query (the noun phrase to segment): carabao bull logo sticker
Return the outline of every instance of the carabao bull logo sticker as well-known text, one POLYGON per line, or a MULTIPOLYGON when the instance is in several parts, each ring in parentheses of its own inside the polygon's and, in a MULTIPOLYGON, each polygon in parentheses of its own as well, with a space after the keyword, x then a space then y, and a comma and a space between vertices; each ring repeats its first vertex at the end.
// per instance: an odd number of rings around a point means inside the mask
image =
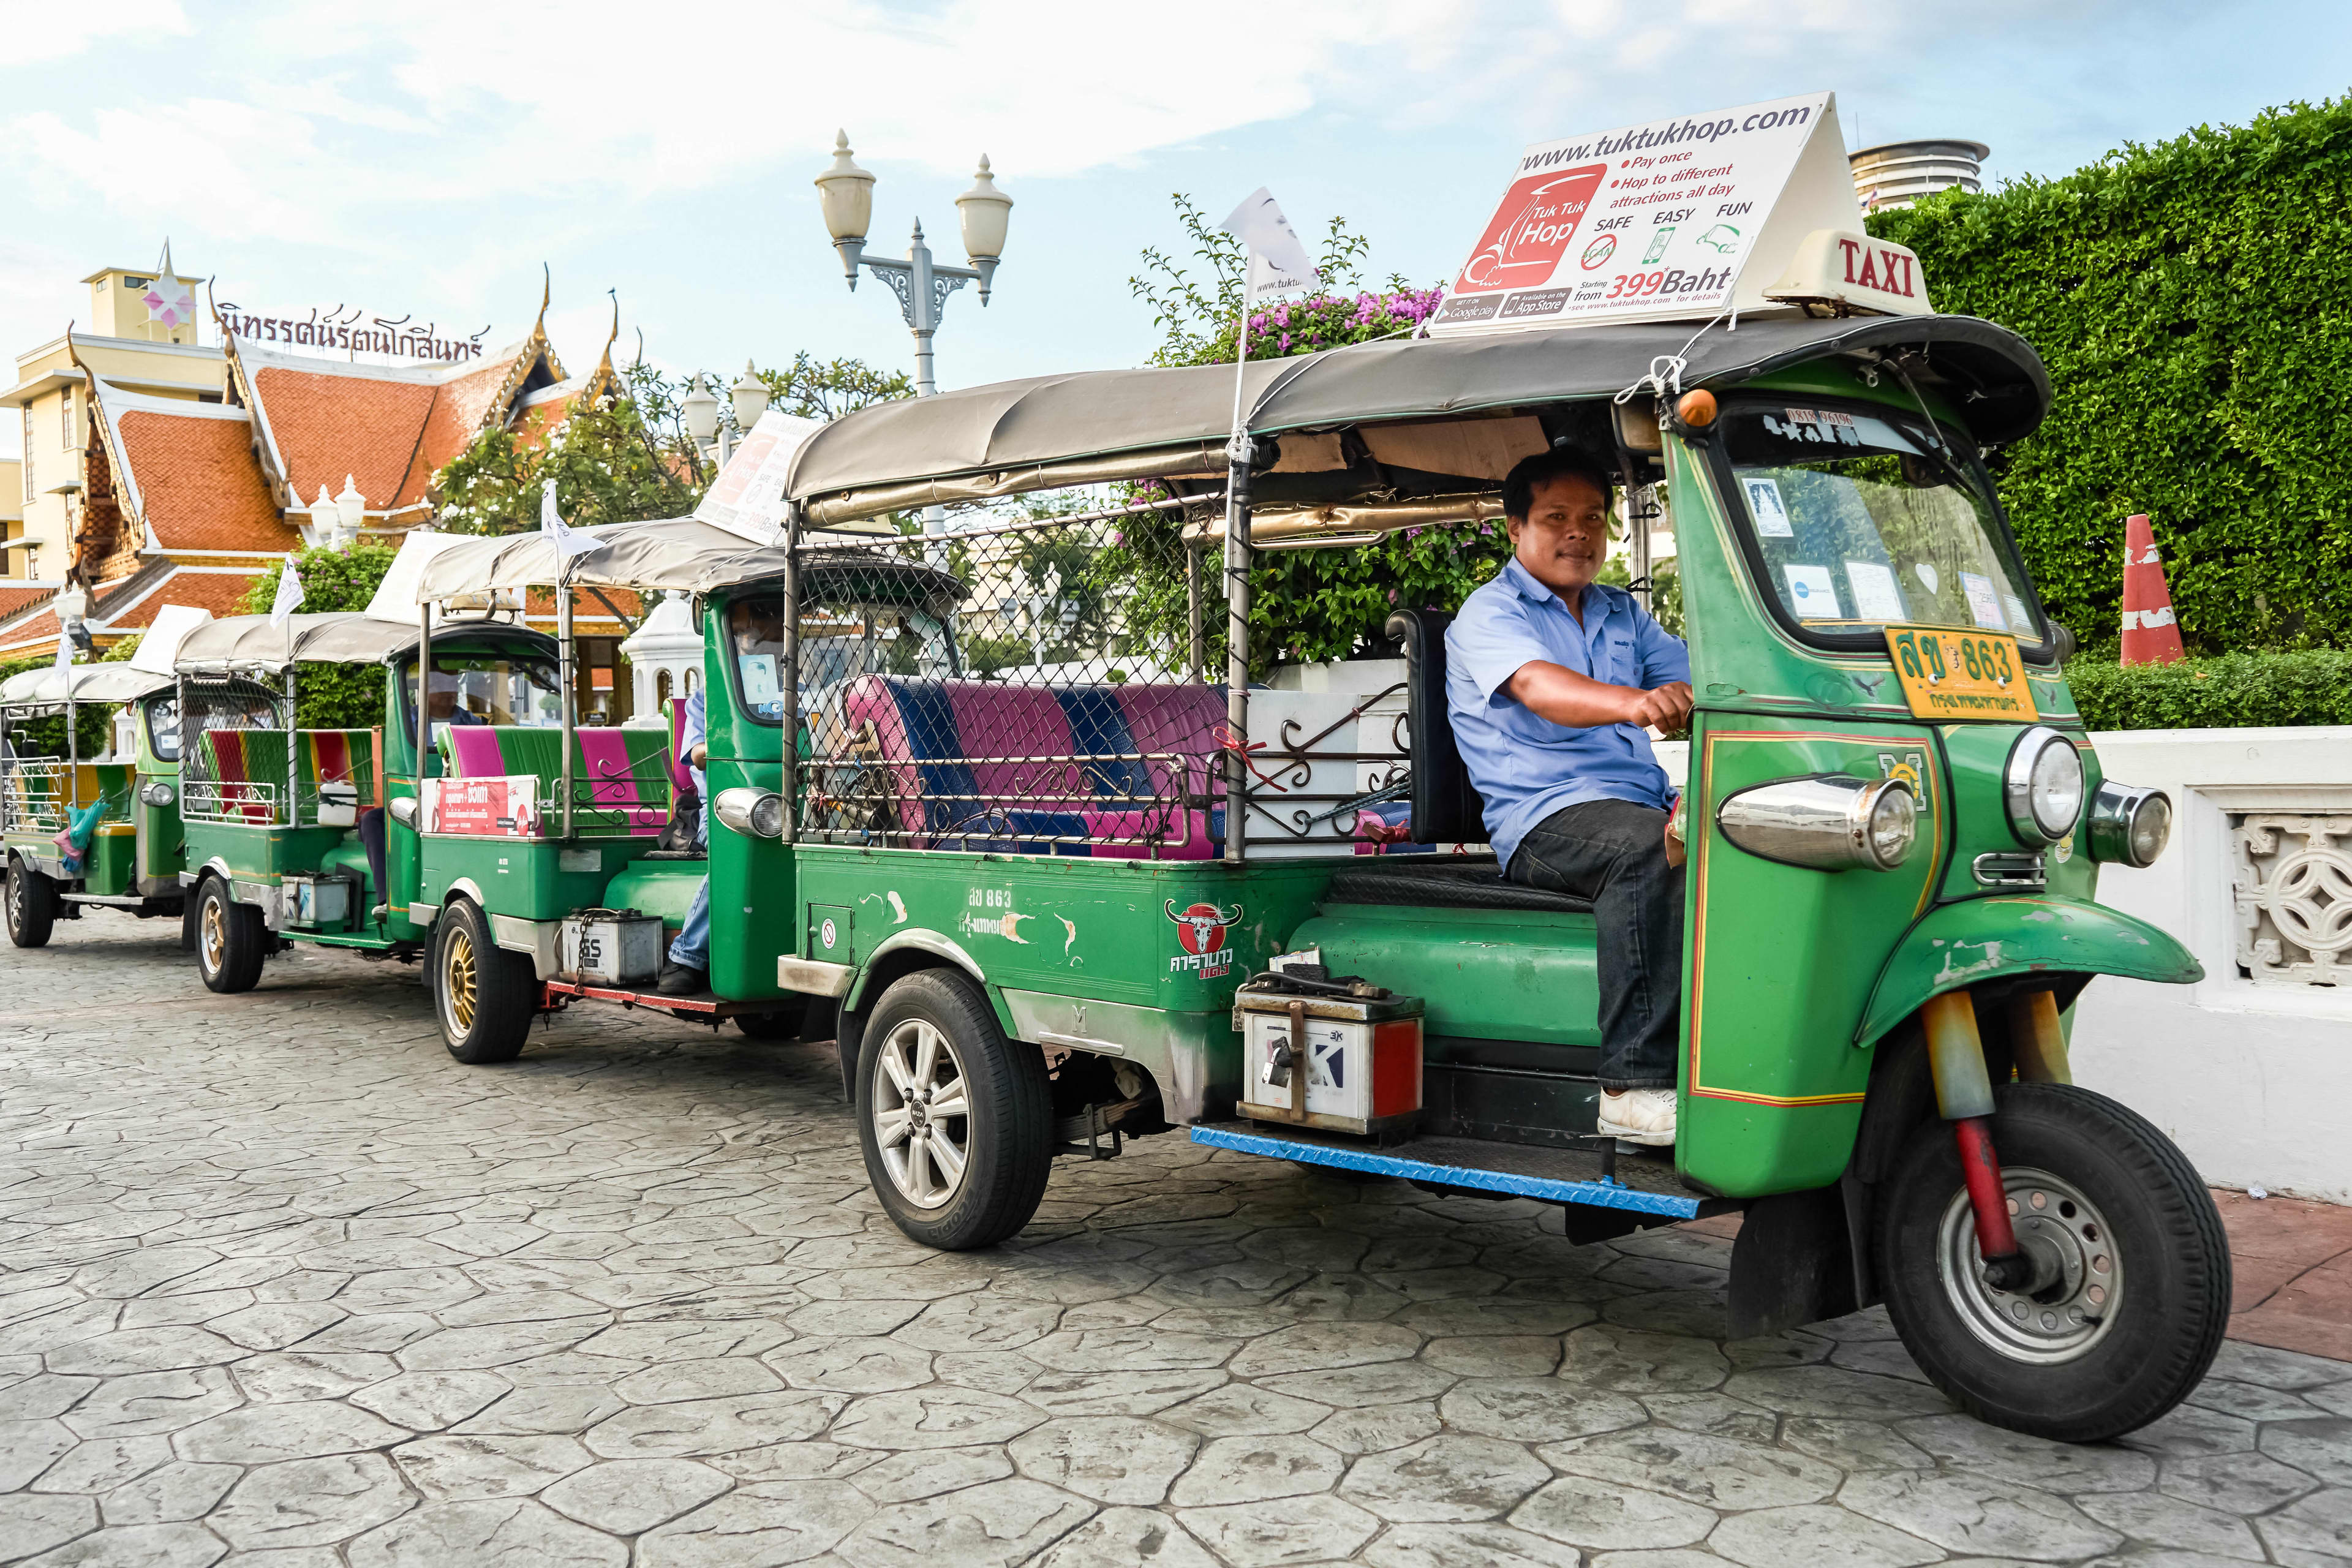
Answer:
POLYGON ((1177 925, 1179 941, 1185 952, 1171 958, 1171 973, 1194 972, 1207 979, 1230 972, 1234 955, 1225 950, 1226 931, 1244 918, 1244 907, 1237 904, 1228 913, 1209 903, 1193 903, 1180 911, 1170 899, 1164 902, 1168 918, 1177 925))

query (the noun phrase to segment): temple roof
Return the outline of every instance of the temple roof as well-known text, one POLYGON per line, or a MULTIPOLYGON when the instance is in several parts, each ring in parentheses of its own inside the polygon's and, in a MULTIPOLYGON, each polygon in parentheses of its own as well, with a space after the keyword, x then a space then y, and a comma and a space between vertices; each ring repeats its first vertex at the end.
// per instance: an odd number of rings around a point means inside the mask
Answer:
POLYGON ((282 515, 254 458, 252 421, 245 408, 148 396, 93 379, 92 395, 121 503, 131 529, 143 531, 143 546, 177 554, 275 553, 300 548, 300 534, 282 515))

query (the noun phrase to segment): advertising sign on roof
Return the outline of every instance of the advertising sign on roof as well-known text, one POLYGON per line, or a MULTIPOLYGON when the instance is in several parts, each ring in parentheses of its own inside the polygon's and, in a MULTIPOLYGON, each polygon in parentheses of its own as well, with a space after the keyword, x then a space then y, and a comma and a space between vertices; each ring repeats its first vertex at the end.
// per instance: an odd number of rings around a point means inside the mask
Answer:
POLYGON ((1777 279, 1805 235, 1816 229, 1858 230, 1862 227, 1832 93, 1821 92, 1694 116, 1674 117, 1529 146, 1522 153, 1508 184, 1431 325, 1434 332, 1500 330, 1535 325, 1696 317, 1767 305, 1762 289, 1777 279))
POLYGON ((804 442, 821 427, 821 423, 772 409, 765 413, 737 446, 691 515, 761 547, 780 542, 787 506, 784 498, 793 462, 804 442))

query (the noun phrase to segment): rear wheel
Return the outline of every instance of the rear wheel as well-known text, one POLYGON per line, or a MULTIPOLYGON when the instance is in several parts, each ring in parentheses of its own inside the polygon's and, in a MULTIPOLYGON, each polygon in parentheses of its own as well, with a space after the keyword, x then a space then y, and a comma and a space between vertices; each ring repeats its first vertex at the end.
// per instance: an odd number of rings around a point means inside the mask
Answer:
POLYGON ((2020 1245, 2033 1267, 2032 1281, 2017 1291, 2000 1289, 1987 1280, 1950 1124, 1925 1123, 1895 1172, 1879 1216, 1875 1247, 1890 1313, 1906 1348, 1937 1384, 1972 1414, 1990 1423, 2066 1442, 2110 1439, 2158 1419, 2193 1390, 2206 1373, 2224 1334, 2232 1279, 2226 1240, 2210 1194, 2180 1152, 2145 1119, 2102 1096, 2069 1085, 2012 1084, 1999 1089, 1991 1131, 2020 1245))
POLYGON ((540 1003, 535 971, 523 956, 497 947, 485 915, 475 904, 460 900, 443 912, 431 970, 436 1011, 447 1049, 457 1061, 470 1066, 509 1062, 519 1056, 540 1003))
POLYGON ((911 1239, 951 1251, 987 1247, 1017 1232, 1032 1218, 1044 1194, 1052 1163, 1052 1098, 1042 1057, 1032 1047, 1006 1041, 983 994, 962 974, 932 969, 907 976, 889 986, 865 1026, 856 1099, 861 1144, 871 1183, 894 1223, 911 1239))
POLYGON ((269 941, 262 913, 257 907, 235 901, 227 883, 217 876, 205 880, 196 909, 196 950, 201 975, 207 988, 221 994, 249 991, 258 982, 269 941))
POLYGON ((55 885, 49 878, 20 860, 12 860, 7 868, 5 881, 5 919, 10 941, 18 949, 40 948, 50 941, 58 906, 55 885))
POLYGON ((749 1038, 765 1041, 791 1040, 799 1037, 806 1009, 805 998, 791 998, 779 1003, 775 1009, 761 1013, 735 1015, 732 1021, 737 1028, 749 1038))

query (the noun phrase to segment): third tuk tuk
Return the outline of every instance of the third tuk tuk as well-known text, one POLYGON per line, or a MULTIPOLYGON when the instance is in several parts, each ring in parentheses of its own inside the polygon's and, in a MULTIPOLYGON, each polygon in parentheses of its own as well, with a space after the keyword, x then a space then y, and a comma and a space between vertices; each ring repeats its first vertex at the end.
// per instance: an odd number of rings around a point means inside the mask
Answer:
MULTIPOLYGON (((1906 1346, 1940 1387, 1989 1421, 2079 1441, 2153 1421, 2196 1385, 2221 1343, 2231 1275, 2213 1204, 2173 1143, 2127 1107, 2072 1081, 2065 1037, 2083 989, 2100 974, 2188 984, 2200 969, 2172 936, 2095 902, 2102 870, 2147 865, 2167 840, 2168 801, 2105 778, 2060 668, 2070 639, 2042 614, 1985 464, 2044 417, 2052 386, 2030 345, 1984 321, 1933 316, 1533 330, 1489 339, 1382 342, 1246 367, 1241 437, 1230 442, 1232 368, 1110 372, 992 385, 861 411, 824 427, 795 458, 783 543, 701 573, 713 823, 714 981, 721 999, 828 998, 873 1187, 902 1231, 947 1248, 988 1246, 1029 1222, 1057 1156, 1111 1157, 1134 1136, 1175 1132, 1216 1149, 1559 1205, 1573 1240, 1738 1211, 1728 1326, 1756 1334, 1885 1302, 1906 1346), (1412 529, 1414 549, 1498 561, 1500 480, 1523 457, 1570 447, 1616 472, 1635 517, 1671 520, 1696 696, 1677 820, 1689 848, 1677 1142, 1663 1159, 1597 1137, 1595 926, 1590 905, 1505 879, 1447 719, 1444 614, 1330 555, 1412 529), (1335 665, 1298 658, 1291 594, 1345 597, 1386 642, 1335 665), (845 561, 922 578, 919 604, 860 592, 845 561), (928 505, 951 509, 947 528, 906 534, 884 520, 928 505), (1087 500, 1011 510, 1008 497, 1085 489, 1087 500)), ((564 920, 541 916, 508 945, 536 952, 541 1006, 566 986, 564 920)))

